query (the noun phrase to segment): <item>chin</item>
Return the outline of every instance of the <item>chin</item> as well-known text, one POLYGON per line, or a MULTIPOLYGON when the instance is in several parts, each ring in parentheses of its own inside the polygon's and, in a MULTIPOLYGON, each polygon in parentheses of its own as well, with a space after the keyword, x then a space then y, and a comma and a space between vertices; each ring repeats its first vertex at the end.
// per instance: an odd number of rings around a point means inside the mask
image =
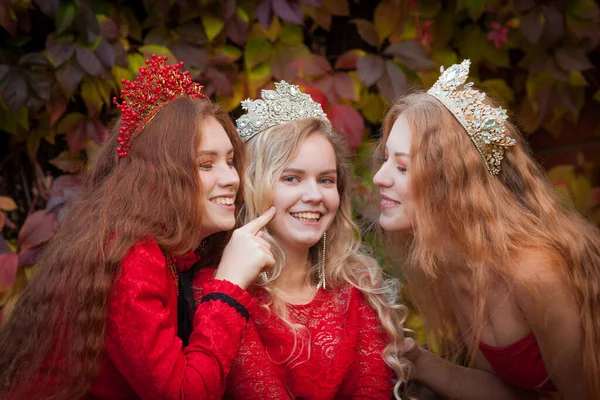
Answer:
POLYGON ((404 231, 409 229, 409 224, 406 224, 401 221, 396 220, 388 218, 381 216, 379 220, 379 224, 383 230, 390 232, 403 231, 404 231))

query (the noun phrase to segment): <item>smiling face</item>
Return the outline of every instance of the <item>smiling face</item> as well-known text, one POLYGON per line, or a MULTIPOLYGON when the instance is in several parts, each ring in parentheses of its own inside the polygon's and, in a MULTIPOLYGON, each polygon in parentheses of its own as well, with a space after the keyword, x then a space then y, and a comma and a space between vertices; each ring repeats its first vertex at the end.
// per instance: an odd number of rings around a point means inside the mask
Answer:
POLYGON ((384 158, 383 163, 373 179, 374 184, 379 187, 381 195, 380 204, 381 214, 379 220, 381 227, 387 231, 400 231, 412 229, 415 209, 410 189, 410 153, 412 134, 406 118, 401 115, 396 120, 385 143, 384 158))
POLYGON ((200 124, 200 147, 198 151, 198 166, 202 190, 201 194, 203 207, 201 228, 205 236, 218 232, 232 230, 235 224, 235 199, 239 188, 240 180, 235 165, 233 146, 226 132, 219 122, 214 117, 208 117, 200 124))
POLYGON ((309 248, 319 242, 323 235, 334 219, 340 203, 340 198, 337 187, 337 176, 335 152, 330 142, 320 134, 314 133, 309 135, 299 147, 298 154, 285 168, 274 188, 273 198, 277 213, 269 225, 270 231, 282 247, 304 250, 309 248))

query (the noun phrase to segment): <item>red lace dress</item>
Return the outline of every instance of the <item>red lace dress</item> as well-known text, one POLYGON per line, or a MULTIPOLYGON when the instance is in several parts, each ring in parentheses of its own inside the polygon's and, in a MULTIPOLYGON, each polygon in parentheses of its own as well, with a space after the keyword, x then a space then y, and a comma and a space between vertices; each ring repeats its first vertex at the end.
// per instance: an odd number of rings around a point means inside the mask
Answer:
MULTIPOLYGON (((205 399, 221 399, 225 389, 225 379, 231 368, 236 351, 240 345, 249 313, 256 304, 249 293, 228 281, 214 280, 203 285, 205 300, 198 305, 193 322, 193 331, 188 345, 182 351, 182 342, 177 336, 177 296, 174 276, 167 266, 165 258, 155 241, 150 240, 133 247, 123 260, 120 274, 115 281, 109 301, 109 313, 106 328, 106 346, 101 362, 101 372, 84 399, 109 400, 142 399, 146 400, 205 399)), ((176 260, 178 270, 189 269, 198 258, 192 252, 176 260)))
MULTIPOLYGON (((251 318, 246 328, 244 337, 227 380, 225 399, 294 399, 313 400, 340 399, 388 399, 392 398, 393 374, 382 359, 382 352, 388 340, 375 311, 368 306, 361 293, 349 284, 338 290, 320 290, 308 305, 289 305, 290 319, 306 328, 308 333, 300 336, 296 351, 292 354, 294 347, 294 336, 289 327, 272 313, 262 306, 255 307, 250 313, 251 318)), ((214 270, 204 270, 197 274, 198 284, 208 284, 214 275, 214 270)), ((253 294, 259 305, 267 301, 267 293, 257 289, 253 294)), ((200 289, 197 294, 200 298, 204 294, 200 289)))

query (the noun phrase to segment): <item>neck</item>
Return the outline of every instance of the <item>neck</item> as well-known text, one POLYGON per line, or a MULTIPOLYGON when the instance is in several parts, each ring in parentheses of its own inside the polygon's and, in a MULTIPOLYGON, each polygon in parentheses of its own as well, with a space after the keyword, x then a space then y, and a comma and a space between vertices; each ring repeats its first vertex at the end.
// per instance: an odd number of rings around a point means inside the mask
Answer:
POLYGON ((285 255, 285 264, 282 269, 281 273, 275 283, 277 288, 285 293, 296 293, 307 288, 307 282, 306 278, 309 271, 307 264, 308 256, 308 248, 291 248, 282 246, 282 249, 285 255))

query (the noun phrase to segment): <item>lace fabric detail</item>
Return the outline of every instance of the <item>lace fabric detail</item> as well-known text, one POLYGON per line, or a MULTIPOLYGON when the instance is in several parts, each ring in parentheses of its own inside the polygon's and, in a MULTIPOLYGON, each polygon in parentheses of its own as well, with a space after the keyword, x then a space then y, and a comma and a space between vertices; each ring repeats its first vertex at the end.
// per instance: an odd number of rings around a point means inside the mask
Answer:
MULTIPOLYGON (((294 351, 294 335, 288 326, 273 313, 263 307, 256 307, 253 311, 228 379, 224 399, 294 399, 313 400, 361 398, 390 400, 392 391, 392 373, 382 358, 382 351, 387 343, 387 337, 379 323, 376 313, 368 306, 361 293, 349 285, 338 289, 318 291, 313 301, 305 305, 289 305, 290 320, 307 328, 300 331, 299 340, 294 351)), ((268 301, 267 293, 261 290, 253 294, 259 305, 268 301)))

